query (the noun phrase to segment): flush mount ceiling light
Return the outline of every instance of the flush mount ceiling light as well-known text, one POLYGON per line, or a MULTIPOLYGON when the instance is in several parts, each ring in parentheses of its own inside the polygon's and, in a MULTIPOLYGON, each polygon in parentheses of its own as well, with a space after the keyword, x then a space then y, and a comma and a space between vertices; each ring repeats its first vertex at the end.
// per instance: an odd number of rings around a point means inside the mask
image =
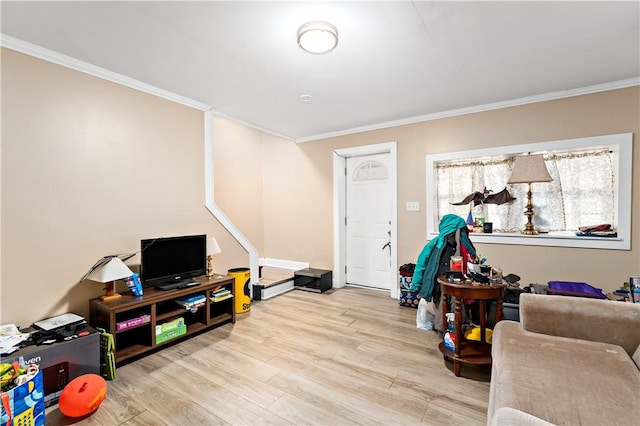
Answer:
POLYGON ((298 30, 297 35, 297 39, 299 47, 308 52, 314 54, 323 54, 331 51, 338 45, 338 32, 335 26, 325 21, 312 21, 302 25, 298 30))

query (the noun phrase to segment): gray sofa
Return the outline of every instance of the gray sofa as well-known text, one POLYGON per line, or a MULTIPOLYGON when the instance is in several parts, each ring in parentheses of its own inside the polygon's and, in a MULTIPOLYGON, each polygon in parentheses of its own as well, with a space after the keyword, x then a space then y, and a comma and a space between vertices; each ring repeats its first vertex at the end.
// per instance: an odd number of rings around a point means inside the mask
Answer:
POLYGON ((487 421, 491 425, 542 425, 546 424, 569 425, 640 425, 640 305, 606 300, 560 296, 522 294, 520 298, 520 323, 512 321, 501 321, 495 327, 492 340, 492 371, 487 421))

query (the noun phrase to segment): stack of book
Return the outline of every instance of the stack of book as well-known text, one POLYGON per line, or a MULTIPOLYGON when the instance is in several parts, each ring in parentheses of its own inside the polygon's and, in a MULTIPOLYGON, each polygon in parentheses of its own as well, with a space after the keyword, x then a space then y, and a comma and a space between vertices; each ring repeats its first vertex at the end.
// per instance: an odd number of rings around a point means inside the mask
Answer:
POLYGON ((204 306, 206 302, 206 297, 202 293, 198 295, 194 295, 181 298, 174 299, 176 303, 182 307, 186 310, 193 312, 197 311, 200 307, 204 306))
POLYGON ((607 294, 608 298, 613 300, 629 302, 634 303, 640 303, 640 289, 636 288, 635 291, 631 292, 629 283, 625 282, 623 286, 616 290, 612 292, 607 294))
POLYGON ((220 301, 232 298, 233 296, 229 290, 223 287, 220 288, 212 291, 211 294, 210 300, 213 302, 220 302, 220 301))

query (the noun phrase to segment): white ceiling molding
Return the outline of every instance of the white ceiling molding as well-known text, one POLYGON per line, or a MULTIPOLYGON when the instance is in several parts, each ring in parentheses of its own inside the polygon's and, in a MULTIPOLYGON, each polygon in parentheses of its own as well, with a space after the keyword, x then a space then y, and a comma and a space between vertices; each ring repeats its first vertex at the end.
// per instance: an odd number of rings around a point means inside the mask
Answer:
POLYGON ((0 46, 101 78, 188 106, 204 111, 209 110, 214 115, 280 138, 298 143, 303 143, 387 128, 488 111, 566 98, 636 86, 640 86, 640 77, 567 90, 553 92, 505 101, 456 109, 363 126, 296 139, 239 119, 220 112, 208 105, 180 95, 148 84, 88 63, 4 34, 0 34, 0 46))
POLYGON ((580 88, 555 92, 488 104, 474 106, 446 111, 382 123, 354 128, 341 131, 328 133, 302 138, 294 140, 298 143, 308 142, 369 131, 435 120, 445 118, 482 112, 560 99, 625 88, 637 86, 640 86, 640 77, 623 80, 580 88))
POLYGON ((237 118, 229 116, 223 113, 221 113, 213 109, 212 112, 213 115, 233 122, 259 131, 263 133, 278 137, 289 141, 296 142, 293 138, 273 131, 269 129, 266 129, 252 123, 247 122, 237 118))
POLYGON ((145 83, 111 71, 33 44, 4 34, 0 34, 0 47, 6 48, 78 71, 131 88, 203 111, 210 111, 212 107, 205 104, 145 83))
POLYGON ((220 117, 274 136, 280 137, 284 139, 291 140, 291 138, 229 116, 218 112, 212 107, 208 105, 172 92, 165 90, 94 65, 16 38, 0 33, 0 47, 2 47, 78 71, 159 97, 187 106, 204 111, 208 111, 215 116, 220 117))

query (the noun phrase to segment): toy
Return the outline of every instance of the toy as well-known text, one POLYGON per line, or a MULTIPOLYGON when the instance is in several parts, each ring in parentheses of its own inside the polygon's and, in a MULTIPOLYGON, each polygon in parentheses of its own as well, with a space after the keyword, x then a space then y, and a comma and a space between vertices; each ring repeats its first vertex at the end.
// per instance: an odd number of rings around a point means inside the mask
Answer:
POLYGON ((92 413, 99 407, 105 398, 107 393, 107 385, 106 380, 99 375, 95 374, 85 374, 77 377, 66 385, 61 394, 59 400, 59 406, 60 410, 65 416, 72 417, 82 417, 92 413))
MULTIPOLYGON (((468 340, 481 341, 481 328, 479 327, 472 327, 465 332, 465 338, 468 340)), ((487 343, 491 343, 492 339, 492 330, 487 328, 486 330, 485 328, 485 335, 486 341, 487 343)))

